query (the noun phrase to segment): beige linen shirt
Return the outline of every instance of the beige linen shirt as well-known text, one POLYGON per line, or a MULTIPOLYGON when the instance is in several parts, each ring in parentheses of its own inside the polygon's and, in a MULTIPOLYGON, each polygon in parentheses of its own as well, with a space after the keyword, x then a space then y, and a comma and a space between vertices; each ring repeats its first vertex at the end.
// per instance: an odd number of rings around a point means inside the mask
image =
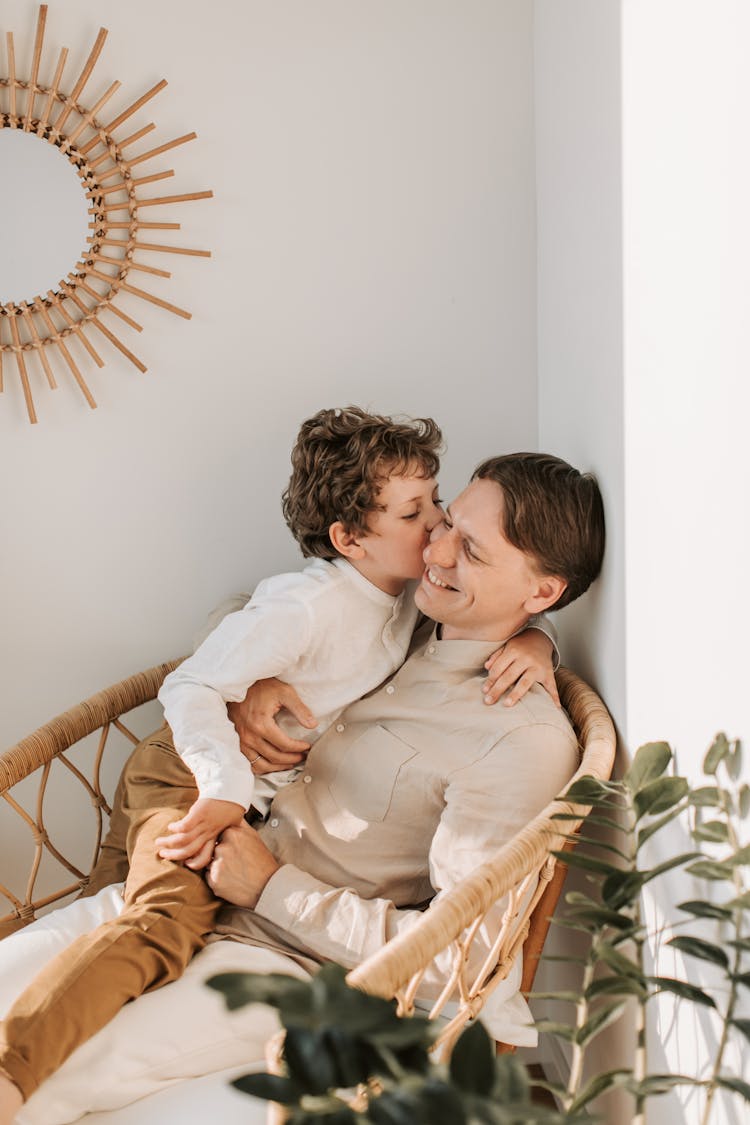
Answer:
MULTIPOLYGON (((578 763, 577 741, 566 717, 538 684, 513 708, 485 705, 481 691, 485 662, 498 643, 439 639, 432 621, 416 631, 410 657, 384 685, 348 708, 312 748, 300 776, 276 795, 269 820, 258 831, 282 867, 269 880, 254 911, 226 906, 217 929, 224 936, 288 952, 304 965, 331 959, 351 968, 422 916, 416 906, 445 892, 476 866, 488 859, 564 789, 578 763)), ((489 948, 503 912, 500 904, 488 917, 473 951, 478 964, 489 948)), ((421 995, 435 996, 450 965, 449 953, 428 972, 421 995)))

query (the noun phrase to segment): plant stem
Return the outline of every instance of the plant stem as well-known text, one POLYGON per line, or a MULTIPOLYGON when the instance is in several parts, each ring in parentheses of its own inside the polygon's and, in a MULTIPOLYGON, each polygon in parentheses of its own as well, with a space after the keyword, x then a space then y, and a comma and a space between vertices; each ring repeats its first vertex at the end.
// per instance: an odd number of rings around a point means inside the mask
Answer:
MULTIPOLYGON (((646 1007, 648 996, 645 992, 638 995, 635 1017, 635 1028, 636 1038, 633 1065, 633 1076, 636 1087, 634 1114, 632 1125, 644 1125, 646 1096, 641 1090, 641 1086, 646 1076, 648 1059, 647 1046, 647 1020, 646 1007)), ((635 872, 638 868, 638 852, 637 815, 632 797, 628 792, 628 811, 632 824, 630 869, 635 872)), ((645 942, 643 936, 635 936, 633 940, 635 947, 635 960, 642 978, 645 976, 644 961, 644 952, 645 942)), ((635 935, 643 934, 643 924, 640 891, 632 904, 635 935)))
MULTIPOLYGON (((573 1047, 570 1074, 563 1102, 563 1109, 567 1112, 577 1096, 582 1081, 585 1052, 585 1047, 576 1038, 573 1042, 573 1047)), ((578 1033, 584 1026, 589 1016, 589 1002, 587 998, 588 990, 593 980, 595 967, 595 958, 593 954, 594 945, 592 942, 592 953, 587 960, 584 970, 581 988, 580 996, 576 1004, 576 1013, 575 1028, 578 1033)))
MULTIPOLYGON (((638 996, 635 1021, 636 1040, 634 1058, 633 1077, 639 1089, 645 1078, 647 1066, 647 1034, 646 1011, 646 997, 638 996)), ((642 1125, 645 1121, 645 1107, 646 1097, 640 1090, 635 1096, 635 1113, 633 1119, 633 1125, 642 1125)), ((636 961, 642 975, 644 972, 644 939, 635 937, 636 955, 636 961)), ((635 911, 635 917, 638 928, 637 932, 641 932, 641 916, 640 905, 636 902, 635 911)))
MULTIPOLYGON (((722 1022, 722 1032, 711 1075, 708 1081, 705 1106, 701 1119, 701 1125, 707 1125, 710 1118, 715 1094, 729 1035, 729 1028, 734 1015, 738 993, 735 977, 740 971, 742 952, 736 945, 732 967, 728 974, 730 989, 727 1005, 722 1022)), ((734 850, 738 849, 739 843, 734 827, 727 795, 723 794, 722 803, 727 825, 729 842, 734 850)), ((743 907, 735 908, 734 919, 734 937, 738 942, 742 936, 743 907)), ((734 869, 733 882, 737 896, 741 895, 744 889, 738 870, 734 869)))

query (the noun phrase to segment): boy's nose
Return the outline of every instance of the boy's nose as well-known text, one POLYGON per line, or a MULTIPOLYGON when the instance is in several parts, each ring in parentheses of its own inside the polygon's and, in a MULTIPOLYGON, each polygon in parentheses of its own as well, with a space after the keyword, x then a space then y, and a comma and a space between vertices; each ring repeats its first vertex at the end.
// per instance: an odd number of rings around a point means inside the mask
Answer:
POLYGON ((427 516, 425 523, 427 531, 431 534, 438 524, 442 522, 443 518, 443 511, 438 505, 433 504, 430 511, 427 516))

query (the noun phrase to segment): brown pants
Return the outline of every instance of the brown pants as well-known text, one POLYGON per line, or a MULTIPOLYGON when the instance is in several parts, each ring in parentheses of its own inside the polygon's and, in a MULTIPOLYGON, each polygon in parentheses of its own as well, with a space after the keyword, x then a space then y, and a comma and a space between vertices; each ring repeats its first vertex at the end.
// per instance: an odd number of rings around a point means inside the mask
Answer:
POLYGON ((93 890, 125 877, 123 914, 79 938, 54 958, 15 1002, 0 1026, 0 1073, 13 1080, 26 1100, 46 1077, 59 1068, 72 1051, 113 1018, 126 1002, 179 977, 212 928, 219 905, 201 874, 157 856, 154 841, 167 833, 167 824, 182 817, 198 797, 193 775, 175 752, 167 725, 138 745, 125 767, 118 790, 108 837, 93 876, 93 890))

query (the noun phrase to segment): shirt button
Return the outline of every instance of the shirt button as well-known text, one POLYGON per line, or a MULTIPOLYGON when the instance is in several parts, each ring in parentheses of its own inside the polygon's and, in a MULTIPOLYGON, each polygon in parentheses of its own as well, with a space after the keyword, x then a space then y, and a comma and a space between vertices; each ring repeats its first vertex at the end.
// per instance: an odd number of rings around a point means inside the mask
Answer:
POLYGON ((303 779, 303 783, 307 784, 311 783, 312 779, 310 775, 305 775, 303 779))
POLYGON ((385 690, 387 694, 392 695, 395 691, 395 687, 392 685, 388 685, 385 690))
POLYGON ((270 825, 273 829, 274 828, 278 827, 279 823, 278 818, 274 818, 270 820, 270 825))
POLYGON ((428 649, 428 654, 432 655, 436 652, 436 648, 434 645, 430 645, 428 649))
POLYGON ((335 728, 337 732, 342 733, 345 729, 345 725, 342 723, 338 723, 335 728))

